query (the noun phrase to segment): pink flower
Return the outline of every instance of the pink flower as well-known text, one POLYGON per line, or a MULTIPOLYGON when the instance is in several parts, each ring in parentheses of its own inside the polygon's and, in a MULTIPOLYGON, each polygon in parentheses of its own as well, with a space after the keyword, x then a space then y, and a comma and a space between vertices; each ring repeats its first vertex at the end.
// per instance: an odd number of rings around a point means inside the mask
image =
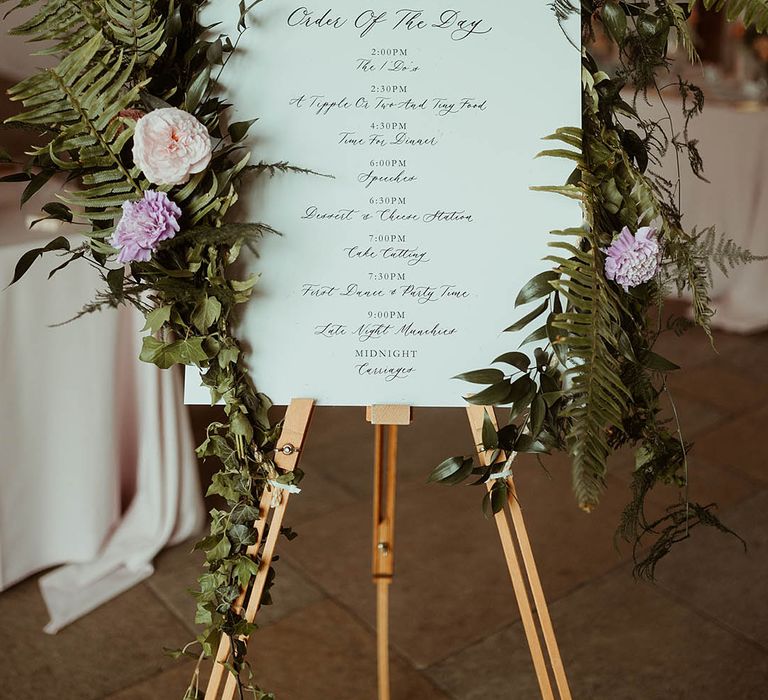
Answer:
POLYGON ((625 291, 651 280, 656 274, 659 268, 662 256, 660 247, 658 242, 656 229, 651 227, 641 227, 634 236, 625 226, 619 235, 608 248, 602 250, 606 254, 605 267, 605 275, 607 279, 614 281, 622 286, 625 291))
POLYGON ((149 190, 144 193, 143 198, 136 202, 127 201, 122 204, 123 214, 109 242, 114 247, 119 250, 118 261, 124 264, 135 261, 148 262, 161 241, 173 238, 179 230, 178 220, 182 213, 180 208, 163 192, 149 190))
POLYGON ((212 148, 210 135, 204 125, 191 114, 176 108, 161 108, 148 113, 137 121, 134 134, 133 153, 134 162, 139 167, 150 182, 160 185, 177 185, 186 183, 191 175, 203 171, 210 164, 212 148))

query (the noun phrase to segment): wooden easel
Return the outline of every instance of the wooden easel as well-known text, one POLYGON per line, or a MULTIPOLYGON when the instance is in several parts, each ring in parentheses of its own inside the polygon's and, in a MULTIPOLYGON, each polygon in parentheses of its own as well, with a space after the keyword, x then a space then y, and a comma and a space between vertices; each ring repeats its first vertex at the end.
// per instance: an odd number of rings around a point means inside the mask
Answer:
MULTIPOLYGON (((507 479, 509 517, 505 509, 496 514, 495 518, 543 700, 555 700, 551 675, 560 700, 572 700, 567 680, 513 481, 510 475, 507 479), (538 619, 544 641, 543 649, 536 624, 538 619), (548 654, 551 672, 545 659, 544 648, 548 654), (525 568, 524 576, 517 550, 525 568), (535 606, 534 614, 528 587, 535 606)), ((389 655, 389 591, 394 572, 394 527, 398 426, 411 424, 412 408, 405 406, 370 406, 367 411, 367 419, 375 427, 373 517, 373 579, 377 589, 378 700, 390 700, 389 655)), ((256 527, 259 539, 247 550, 250 557, 262 552, 259 569, 248 589, 244 590, 234 605, 250 623, 255 621, 290 495, 280 490, 277 496, 267 490, 262 497, 256 527)), ((296 399, 289 405, 275 458, 276 467, 285 472, 295 469, 301 456, 314 406, 312 399, 296 399)), ((231 641, 225 635, 220 641, 204 700, 234 700, 237 684, 235 677, 224 668, 230 653, 231 641)), ((488 466, 495 452, 482 445, 482 429, 486 410, 496 426, 494 410, 478 406, 468 406, 468 417, 481 463, 488 466)), ((506 463, 506 454, 497 454, 497 464, 506 463)))

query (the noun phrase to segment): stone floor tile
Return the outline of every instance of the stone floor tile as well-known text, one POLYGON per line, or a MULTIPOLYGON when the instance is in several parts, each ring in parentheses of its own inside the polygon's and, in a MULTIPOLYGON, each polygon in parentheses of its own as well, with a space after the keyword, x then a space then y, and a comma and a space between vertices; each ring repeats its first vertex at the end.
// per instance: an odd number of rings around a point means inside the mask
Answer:
MULTIPOLYGON (((146 583, 164 604, 194 633, 200 630, 194 625, 196 603, 189 590, 195 587, 197 579, 203 569, 204 558, 200 552, 192 552, 193 541, 167 550, 160 554, 155 563, 156 572, 146 583)), ((258 624, 263 627, 272 623, 293 612, 322 598, 323 593, 287 562, 282 560, 275 562, 277 578, 272 593, 273 604, 264 606, 258 615, 258 624)), ((290 548, 292 543, 282 539, 281 547, 290 548)))
POLYGON ((747 342, 742 342, 737 349, 720 353, 723 362, 737 369, 748 376, 755 376, 764 382, 768 382, 768 333, 755 334, 746 338, 747 342))
POLYGON ((174 662, 163 651, 164 647, 179 648, 189 641, 190 633, 145 585, 139 585, 66 628, 54 636, 44 634, 41 629, 47 621, 47 615, 35 579, 30 579, 0 595, 0 617, 5 636, 0 662, 0 697, 12 700, 16 698, 100 700, 116 690, 127 687, 169 668, 174 662))
MULTIPOLYGON (((373 631, 362 624, 341 607, 329 601, 323 601, 291 615, 260 633, 258 642, 251 650, 253 666, 256 677, 264 688, 274 692, 279 700, 318 700, 322 698, 337 700, 376 700, 376 646, 373 631)), ((406 662, 394 655, 392 659, 391 674, 392 700, 449 700, 448 696, 439 691, 429 680, 409 667, 406 662)))
MULTIPOLYGON (((148 678, 130 687, 108 696, 103 700, 181 700, 190 684, 195 670, 196 664, 193 660, 177 660, 171 668, 148 678)), ((203 662, 197 688, 204 692, 209 672, 210 662, 203 662)))
POLYGON ((766 430, 768 426, 768 404, 738 416, 701 437, 697 442, 697 450, 707 455, 707 459, 714 463, 725 464, 761 482, 768 482, 768 441, 765 440, 766 430))
POLYGON ((686 441, 695 440, 698 435, 704 434, 713 429, 726 420, 729 414, 726 410, 720 409, 708 403, 693 399, 683 394, 678 395, 673 391, 671 401, 669 394, 662 395, 661 400, 662 413, 661 418, 668 421, 667 425, 671 431, 677 433, 677 423, 674 418, 673 401, 683 436, 686 441))
POLYGON ((749 375, 731 367, 722 361, 717 360, 710 363, 670 374, 669 383, 676 395, 683 393, 691 397, 708 403, 731 414, 741 413, 766 403, 768 399, 768 382, 749 375))
POLYGON ((768 602, 764 583, 768 577, 768 489, 756 496, 722 513, 725 523, 747 541, 748 549, 746 554, 737 540, 707 528, 694 531, 690 540, 679 544, 659 572, 659 583, 678 599, 758 642, 768 651, 768 602))
POLYGON ((677 336, 671 332, 662 334, 654 347, 654 351, 681 366, 685 372, 697 367, 738 353, 751 345, 751 337, 724 333, 716 330, 713 332, 714 340, 714 347, 702 329, 695 328, 681 336, 677 336))
MULTIPOLYGON (((306 447, 302 468, 309 474, 316 472, 346 489, 359 498, 370 499, 372 492, 373 438, 375 429, 365 420, 365 408, 352 408, 321 407, 316 410, 306 447)), ((398 478, 401 483, 424 482, 434 467, 447 457, 457 454, 468 454, 472 452, 473 444, 465 409, 418 409, 414 410, 414 421, 411 426, 401 427, 399 433, 399 445, 398 478)))
MULTIPOLYGON (((401 485, 398 493, 396 527, 396 575, 392 590, 392 632, 394 645, 418 667, 427 666, 515 620, 518 614, 495 526, 480 514, 481 489, 462 486, 453 488, 413 483, 401 485)), ((551 462, 552 479, 534 462, 521 458, 517 471, 518 488, 544 585, 550 598, 559 597, 590 578, 617 565, 622 560, 613 545, 613 534, 625 501, 629 495, 626 485, 615 479, 602 507, 590 516, 578 510, 570 491, 570 474, 565 460, 551 462)), ((309 533, 284 550, 284 556, 302 570, 306 576, 368 623, 374 624, 374 588, 370 580, 371 506, 366 500, 308 524, 309 533)))
MULTIPOLYGON (((763 700, 768 682, 768 656, 760 649, 667 597, 652 585, 635 582, 628 571, 622 568, 558 601, 550 608, 574 699, 592 700, 763 700)), ((523 632, 519 622, 433 667, 428 672, 435 682, 458 700, 483 700, 502 698, 517 700, 535 700, 540 697, 523 632)))

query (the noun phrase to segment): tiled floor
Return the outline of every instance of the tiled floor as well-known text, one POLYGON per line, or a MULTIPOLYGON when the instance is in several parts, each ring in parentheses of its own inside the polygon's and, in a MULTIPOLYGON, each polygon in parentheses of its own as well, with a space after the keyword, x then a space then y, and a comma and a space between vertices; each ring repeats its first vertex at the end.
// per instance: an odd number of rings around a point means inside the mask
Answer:
MULTIPOLYGON (((516 470, 517 483, 574 696, 578 700, 761 700, 768 697, 768 440, 768 334, 749 338, 719 336, 720 356, 713 353, 702 336, 664 342, 663 353, 689 367, 670 383, 686 436, 698 443, 691 461, 691 492, 696 499, 719 502, 721 516, 750 543, 746 555, 737 540, 710 532, 697 532, 662 564, 657 586, 633 581, 626 549, 616 550, 611 537, 628 494, 629 456, 618 456, 602 508, 588 517, 576 508, 570 495, 567 459, 548 459, 549 476, 533 461, 521 460, 516 470)), ((471 448, 463 411, 420 411, 413 426, 403 431, 397 518, 397 573, 392 592, 393 700, 535 700, 539 696, 494 526, 481 516, 479 489, 427 486, 424 478, 439 459, 471 448)), ((307 473, 303 493, 292 500, 288 518, 300 533, 298 540, 281 545, 274 605, 264 609, 251 651, 259 680, 282 700, 373 700, 375 696, 374 591, 369 576, 371 430, 359 409, 320 409, 302 465, 307 473)), ((171 662, 161 649, 191 639, 193 602, 186 592, 198 573, 199 560, 183 545, 160 555, 155 577, 52 638, 40 633, 46 617, 33 580, 0 595, 0 627, 4 633, 0 665, 0 699, 71 700, 180 700, 195 663, 171 662)), ((195 411, 195 422, 203 424, 206 411, 195 411)), ((663 507, 665 494, 657 494, 653 506, 663 507)))

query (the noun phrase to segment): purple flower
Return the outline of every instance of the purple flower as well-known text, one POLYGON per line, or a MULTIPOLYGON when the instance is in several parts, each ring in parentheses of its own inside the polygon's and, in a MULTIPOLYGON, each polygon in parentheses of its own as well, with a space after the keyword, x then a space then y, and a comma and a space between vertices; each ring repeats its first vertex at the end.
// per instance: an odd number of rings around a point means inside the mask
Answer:
POLYGON ((180 208, 163 192, 147 190, 141 200, 135 202, 127 201, 122 204, 123 214, 112 236, 109 241, 111 245, 119 250, 118 261, 124 264, 135 261, 148 262, 161 241, 173 238, 179 230, 178 220, 182 213, 180 208))
POLYGON ((607 279, 614 281, 622 286, 625 291, 651 280, 657 273, 662 257, 656 229, 651 227, 641 227, 634 236, 625 226, 619 235, 608 248, 602 250, 606 254, 605 267, 605 275, 607 279))

